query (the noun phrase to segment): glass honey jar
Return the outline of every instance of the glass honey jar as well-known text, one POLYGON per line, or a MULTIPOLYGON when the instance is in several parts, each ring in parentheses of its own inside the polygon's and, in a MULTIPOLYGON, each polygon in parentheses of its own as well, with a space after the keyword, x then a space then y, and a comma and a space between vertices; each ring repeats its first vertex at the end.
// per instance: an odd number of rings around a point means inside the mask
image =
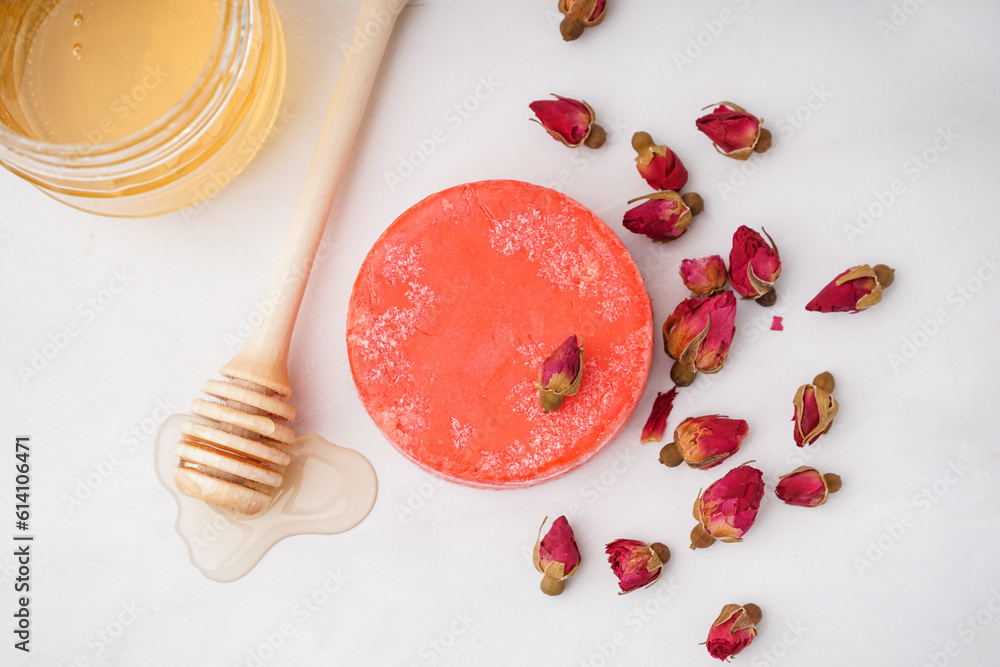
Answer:
POLYGON ((0 164, 56 199, 84 211, 116 217, 147 217, 181 209, 211 196, 243 170, 262 145, 277 116, 285 75, 285 51, 280 23, 271 0, 0 0, 0 164))

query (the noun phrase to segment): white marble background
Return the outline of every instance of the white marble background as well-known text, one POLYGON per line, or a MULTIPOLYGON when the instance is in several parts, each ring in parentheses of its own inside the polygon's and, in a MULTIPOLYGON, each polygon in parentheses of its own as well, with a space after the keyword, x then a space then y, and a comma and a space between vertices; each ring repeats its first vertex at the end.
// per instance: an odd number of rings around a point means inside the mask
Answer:
POLYGON ((13 544, 13 436, 33 436, 32 653, 13 650, 13 548, 0 548, 3 665, 514 665, 715 664, 700 643, 724 603, 757 602, 765 613, 759 636, 734 665, 993 665, 1000 647, 1000 453, 996 393, 1000 231, 996 220, 1000 8, 993 2, 967 0, 611 2, 606 22, 569 45, 557 36, 556 1, 414 1, 400 19, 301 311, 290 366, 301 432, 315 431, 372 459, 382 490, 369 519, 342 536, 299 536, 278 544, 248 576, 230 585, 211 582, 192 567, 173 527, 175 503, 153 476, 152 438, 165 413, 182 410, 236 349, 230 338, 256 309, 294 203, 359 3, 277 0, 288 45, 288 81, 277 132, 244 174, 201 208, 147 220, 107 220, 68 209, 6 172, 0 174, 0 346, 3 350, 0 540, 13 544), (766 226, 782 250, 781 302, 769 311, 741 302, 734 351, 724 371, 680 393, 669 429, 686 416, 719 412, 748 419, 752 430, 741 454, 756 460, 771 484, 756 525, 743 544, 687 550, 691 503, 699 490, 737 462, 706 472, 659 466, 656 445, 640 446, 638 435, 656 392, 668 389, 669 359, 657 348, 647 393, 624 433, 588 465, 557 481, 518 492, 484 492, 435 481, 402 458, 375 429, 353 390, 344 343, 346 303, 354 276, 368 248, 393 218, 421 197, 462 181, 511 177, 558 188, 599 213, 624 238, 646 279, 658 326, 686 293, 676 273, 681 258, 726 253, 737 225, 766 226), (707 207, 686 238, 664 248, 630 234, 619 225, 626 200, 649 191, 632 168, 631 133, 642 128, 671 145, 685 162, 707 207), (772 151, 743 163, 724 159, 693 126, 702 106, 731 99, 763 117, 776 136, 772 151), (807 314, 802 305, 840 270, 862 262, 892 264, 898 275, 882 304, 857 316, 807 314), (587 99, 611 136, 599 152, 565 149, 528 121, 528 103, 552 92, 587 99), (542 517, 570 514, 585 563, 559 599, 541 595, 529 555, 542 517), (675 553, 659 584, 620 598, 602 546, 619 537, 664 541, 675 553), (808 452, 794 447, 789 420, 794 389, 824 369, 837 375, 837 426, 808 452), (775 478, 804 462, 842 475, 845 488, 820 509, 787 508, 771 494, 775 478), (33 377, 18 370, 71 323, 81 331, 33 377), (105 291, 118 276, 126 285, 109 299, 105 291), (769 331, 772 315, 784 317, 784 332, 769 331))

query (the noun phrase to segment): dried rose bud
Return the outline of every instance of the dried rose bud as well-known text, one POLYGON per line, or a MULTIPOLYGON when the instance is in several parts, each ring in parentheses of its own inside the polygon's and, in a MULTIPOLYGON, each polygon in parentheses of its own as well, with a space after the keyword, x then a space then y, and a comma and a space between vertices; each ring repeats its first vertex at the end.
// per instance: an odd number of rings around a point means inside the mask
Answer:
POLYGON ((692 217, 703 211, 703 199, 696 193, 688 193, 681 195, 674 191, 663 191, 629 200, 628 205, 643 199, 643 202, 624 213, 623 224, 630 232, 645 235, 654 241, 664 243, 672 241, 683 235, 691 224, 692 217))
POLYGON ((558 9, 565 16, 560 25, 561 35, 565 41, 572 41, 580 37, 585 29, 593 27, 602 22, 606 13, 606 0, 559 0, 558 9))
MULTIPOLYGON (((735 159, 747 160, 753 152, 763 153, 771 146, 772 136, 770 131, 761 127, 763 120, 747 112, 741 107, 730 102, 720 102, 712 112, 696 120, 696 127, 712 140, 717 151, 722 154, 735 159)), ((710 105, 702 109, 707 109, 716 105, 710 105)))
POLYGON ((838 411, 838 403, 831 395, 835 385, 834 377, 828 371, 814 377, 813 383, 799 387, 793 400, 794 411, 793 418, 794 425, 793 434, 797 446, 802 447, 812 443, 829 430, 838 411))
POLYGON ((703 258, 682 260, 679 272, 686 287, 692 292, 692 296, 699 297, 713 296, 723 291, 727 284, 727 271, 725 263, 718 254, 703 258))
POLYGON ((740 419, 731 419, 715 415, 686 418, 676 429, 674 435, 674 442, 665 445, 660 451, 660 462, 669 467, 675 467, 683 461, 690 467, 698 469, 709 469, 719 464, 737 452, 748 433, 748 423, 740 419))
POLYGON ((537 118, 529 119, 540 124, 555 139, 570 147, 577 147, 582 144, 595 149, 603 145, 606 139, 606 131, 595 123, 595 111, 585 102, 553 94, 556 100, 541 100, 530 103, 529 108, 536 114, 537 118))
POLYGON ((648 132, 636 132, 632 139, 632 145, 638 154, 636 161, 638 172, 653 189, 679 191, 685 186, 688 180, 688 172, 676 154, 664 145, 656 145, 648 132))
POLYGON ((536 386, 540 393, 540 403, 544 410, 548 412, 558 409, 562 404, 565 397, 573 395, 578 391, 582 377, 583 349, 579 343, 576 336, 572 335, 563 342, 543 363, 536 386))
POLYGON ((762 611, 758 605, 750 603, 742 606, 734 604, 727 604, 710 628, 706 643, 707 651, 714 657, 721 660, 726 660, 738 654, 750 644, 757 635, 756 625, 760 623, 762 618, 762 611))
POLYGON ((682 301, 664 323, 662 331, 666 353, 676 361, 671 370, 670 374, 676 386, 689 386, 694 380, 697 372, 714 373, 720 370, 725 362, 735 331, 736 300, 732 292, 728 290, 716 296, 704 298, 690 298, 682 301))
POLYGON ((672 409, 674 399, 676 396, 677 388, 675 387, 665 393, 658 392, 652 408, 651 414, 642 430, 641 437, 641 445, 651 441, 661 441, 665 430, 667 420, 672 409))
POLYGON ((894 270, 885 265, 879 264, 874 267, 860 265, 847 270, 840 274, 830 283, 811 301, 806 306, 806 310, 822 312, 849 312, 854 313, 865 310, 881 301, 883 289, 891 285, 894 279, 894 270))
POLYGON ((669 549, 661 543, 648 544, 642 541, 627 539, 618 539, 606 545, 606 552, 614 574, 618 577, 620 590, 619 595, 627 593, 642 587, 652 585, 661 576, 663 565, 669 561, 670 555, 669 549))
POLYGON ((559 595, 564 589, 564 581, 575 573, 581 562, 581 556, 575 540, 573 532, 565 516, 559 516, 544 537, 540 536, 545 524, 545 519, 540 528, 534 549, 533 560, 535 568, 545 575, 541 583, 541 590, 548 595, 559 595))
POLYGON ((732 249, 730 253, 729 279, 733 289, 746 299, 753 299, 763 306, 773 306, 777 298, 774 288, 774 283, 781 273, 781 260, 775 244, 768 234, 770 245, 754 230, 745 226, 741 226, 734 232, 732 249))
POLYGON ((790 473, 780 478, 775 490, 777 496, 787 504, 806 507, 814 507, 824 504, 827 500, 829 494, 840 490, 842 483, 841 479, 838 475, 831 473, 822 474, 817 469, 805 466, 800 466, 790 473))
POLYGON ((754 523, 764 491, 764 484, 761 471, 745 464, 730 471, 726 475, 709 486, 697 499, 694 506, 694 516, 700 523, 691 531, 692 549, 708 547, 717 540, 725 542, 739 542, 754 523))

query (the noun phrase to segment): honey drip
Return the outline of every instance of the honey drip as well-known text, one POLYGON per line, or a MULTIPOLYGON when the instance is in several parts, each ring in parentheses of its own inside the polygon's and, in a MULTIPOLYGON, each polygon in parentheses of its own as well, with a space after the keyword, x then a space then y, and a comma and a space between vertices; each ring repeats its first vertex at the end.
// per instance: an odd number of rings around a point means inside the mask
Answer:
POLYGON ((253 516, 248 516, 180 494, 174 483, 173 474, 178 461, 174 446, 182 439, 181 428, 186 421, 208 422, 204 418, 180 413, 167 419, 158 433, 155 449, 155 463, 158 478, 174 497, 179 507, 175 528, 187 545, 191 562, 208 578, 221 582, 233 581, 247 574, 273 545, 287 537, 300 534, 335 534, 349 530, 361 522, 373 507, 377 492, 377 478, 369 461, 358 452, 337 446, 314 434, 297 437, 289 448, 291 462, 284 471, 284 479, 269 508, 253 516))

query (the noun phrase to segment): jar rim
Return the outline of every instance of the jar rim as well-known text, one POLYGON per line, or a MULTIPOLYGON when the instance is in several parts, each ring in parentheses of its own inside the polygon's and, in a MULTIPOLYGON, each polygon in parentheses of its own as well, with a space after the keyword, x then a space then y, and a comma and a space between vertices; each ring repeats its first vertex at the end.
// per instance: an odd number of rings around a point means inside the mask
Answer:
POLYGON ((219 4, 220 12, 213 46, 198 77, 182 98, 158 119, 137 131, 111 141, 92 144, 84 143, 59 143, 29 138, 0 122, 0 157, 7 152, 17 153, 43 164, 66 166, 66 161, 72 161, 74 167, 103 166, 127 161, 148 153, 184 130, 210 104, 215 92, 230 74, 230 66, 238 56, 243 40, 244 15, 243 8, 248 0, 224 0, 219 4))

